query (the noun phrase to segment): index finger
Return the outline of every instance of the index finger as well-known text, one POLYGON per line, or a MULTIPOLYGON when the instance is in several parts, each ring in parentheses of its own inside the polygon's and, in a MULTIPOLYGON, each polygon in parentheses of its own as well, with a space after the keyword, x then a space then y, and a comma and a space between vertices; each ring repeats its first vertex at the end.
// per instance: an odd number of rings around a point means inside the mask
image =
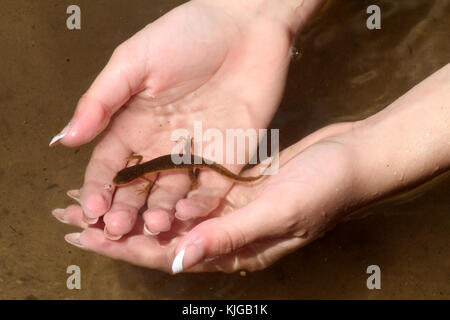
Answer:
POLYGON ((96 223, 99 217, 106 213, 110 208, 113 196, 114 188, 112 181, 116 173, 125 167, 127 157, 131 154, 131 150, 121 142, 119 138, 111 134, 107 134, 98 144, 95 148, 86 170, 84 183, 80 192, 80 197, 81 203, 86 220, 88 224, 96 223))

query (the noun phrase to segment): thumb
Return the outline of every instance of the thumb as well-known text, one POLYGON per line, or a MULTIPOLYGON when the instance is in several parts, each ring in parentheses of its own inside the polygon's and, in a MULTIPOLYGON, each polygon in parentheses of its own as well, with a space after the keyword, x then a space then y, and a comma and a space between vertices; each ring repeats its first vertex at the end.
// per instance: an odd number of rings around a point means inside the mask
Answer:
POLYGON ((131 96, 143 89, 143 85, 145 77, 145 60, 144 55, 139 49, 139 44, 131 39, 116 48, 108 63, 95 80, 88 90, 79 101, 74 115, 68 125, 57 135, 50 141, 50 146, 54 146, 60 142, 67 146, 77 146, 91 141, 106 128, 113 114, 124 104, 128 101, 131 96))
POLYGON ((260 197, 248 205, 229 214, 219 217, 209 219, 201 223, 194 228, 182 239, 177 247, 177 254, 172 265, 172 269, 173 273, 178 273, 190 268, 200 262, 235 251, 255 241, 281 236, 290 231, 288 226, 293 226, 293 221, 289 221, 291 215, 281 214, 281 211, 285 213, 293 211, 287 208, 289 201, 285 201, 282 208, 280 208, 281 199, 276 200, 271 196, 264 195, 264 197, 260 197))

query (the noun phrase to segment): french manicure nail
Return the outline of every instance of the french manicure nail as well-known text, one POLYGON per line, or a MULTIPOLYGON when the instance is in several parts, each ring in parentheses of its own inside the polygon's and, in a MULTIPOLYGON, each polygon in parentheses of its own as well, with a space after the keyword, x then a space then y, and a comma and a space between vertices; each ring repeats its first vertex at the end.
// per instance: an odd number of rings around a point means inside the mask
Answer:
POLYGON ((68 134, 69 130, 70 129, 72 125, 72 121, 70 121, 64 128, 60 133, 53 137, 49 145, 51 147, 56 146, 60 141, 62 139, 68 134))
POLYGON ((76 201, 80 204, 81 204, 80 195, 80 190, 76 189, 72 190, 70 190, 66 192, 67 196, 68 196, 72 199, 76 201))
POLYGON ((104 232, 105 237, 109 239, 110 240, 116 241, 122 238, 122 235, 114 235, 112 234, 108 231, 106 226, 105 225, 104 232))
POLYGON ((61 133, 53 137, 50 143, 49 144, 50 147, 52 147, 58 144, 60 140, 66 136, 68 134, 66 133, 61 133))
POLYGON ((54 217, 59 221, 66 224, 69 222, 64 219, 65 210, 60 208, 56 208, 58 209, 55 209, 51 212, 54 217))
POLYGON ((81 244, 80 239, 81 233, 70 233, 72 234, 68 234, 64 237, 67 243, 68 242, 70 244, 80 248, 84 248, 85 247, 81 244))
POLYGON ((151 236, 155 236, 160 234, 160 232, 152 232, 148 229, 150 228, 147 228, 146 224, 144 224, 144 234, 147 235, 151 236))
POLYGON ((172 270, 174 274, 182 272, 186 269, 190 268, 196 264, 201 261, 204 255, 204 250, 198 241, 197 243, 193 243, 188 245, 188 246, 178 253, 173 262, 172 266, 172 270))
POLYGON ((98 217, 96 218, 90 218, 85 215, 83 211, 83 220, 86 224, 91 225, 95 224, 97 223, 99 219, 98 217))
POLYGON ((179 252, 176 256, 173 262, 172 266, 172 270, 174 274, 180 273, 183 272, 183 261, 186 249, 185 248, 179 252))

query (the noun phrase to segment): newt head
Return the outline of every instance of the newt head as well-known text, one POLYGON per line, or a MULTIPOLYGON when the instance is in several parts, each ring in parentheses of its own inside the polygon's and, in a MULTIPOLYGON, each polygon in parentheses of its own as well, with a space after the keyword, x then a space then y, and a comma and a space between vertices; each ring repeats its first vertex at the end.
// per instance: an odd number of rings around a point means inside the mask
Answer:
POLYGON ((137 166, 128 167, 123 169, 116 174, 113 180, 114 185, 118 186, 125 185, 139 178, 144 174, 143 170, 140 166, 136 165, 137 166))

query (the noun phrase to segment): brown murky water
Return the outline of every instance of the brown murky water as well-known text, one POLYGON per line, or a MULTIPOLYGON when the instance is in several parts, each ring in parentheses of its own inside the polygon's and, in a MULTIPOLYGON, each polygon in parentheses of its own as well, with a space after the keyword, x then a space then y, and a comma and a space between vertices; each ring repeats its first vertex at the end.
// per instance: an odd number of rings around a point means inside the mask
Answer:
MULTIPOLYGON (((148 23, 184 1, 142 0, 76 1, 82 9, 82 31, 70 32, 65 28, 67 1, 22 1, 2 0, 0 14, 0 113, 0 298, 26 299, 191 298, 362 298, 450 298, 450 175, 444 175, 409 196, 383 203, 366 210, 360 217, 340 224, 323 238, 283 259, 269 269, 242 277, 238 274, 184 274, 176 276, 132 266, 77 249, 64 243, 63 235, 76 229, 57 222, 50 214, 51 209, 69 204, 64 191, 80 185, 93 144, 75 149, 47 147, 49 140, 68 120, 78 99, 107 61, 114 47, 148 23), (66 267, 73 263, 82 268, 82 291, 66 290, 66 267), (382 272, 382 290, 369 291, 366 287, 366 267, 372 264, 380 265, 382 272)), ((281 129, 281 145, 287 146, 309 133, 331 122, 361 118, 380 110, 424 78, 450 61, 450 0, 364 1, 335 0, 330 2, 318 17, 300 36, 297 44, 303 57, 292 65, 284 100, 272 126, 281 129), (368 31, 365 26, 365 8, 372 3, 382 8, 382 31, 368 31)))

